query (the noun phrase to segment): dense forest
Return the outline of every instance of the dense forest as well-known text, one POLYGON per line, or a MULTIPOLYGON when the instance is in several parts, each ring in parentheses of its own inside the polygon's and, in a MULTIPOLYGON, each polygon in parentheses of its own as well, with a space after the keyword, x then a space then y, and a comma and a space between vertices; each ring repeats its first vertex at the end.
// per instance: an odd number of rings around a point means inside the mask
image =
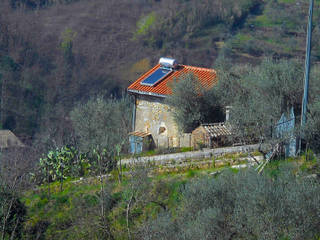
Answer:
MULTIPOLYGON (((132 101, 126 92, 127 86, 158 62, 161 56, 176 58, 179 63, 216 69, 219 81, 216 87, 200 93, 192 75, 172 85, 173 94, 165 100, 176 109, 174 116, 180 130, 189 132, 203 122, 212 122, 226 105, 232 106, 231 117, 234 138, 241 143, 267 143, 274 146, 289 137, 274 137, 273 129, 282 114, 295 113, 298 126, 303 90, 305 44, 308 15, 308 0, 68 0, 0 0, 0 128, 10 130, 22 140, 26 147, 2 151, 0 155, 0 239, 242 239, 319 239, 320 214, 319 189, 320 164, 318 155, 320 148, 320 73, 318 69, 320 60, 320 2, 315 3, 311 59, 311 69, 308 123, 304 129, 295 129, 294 136, 302 137, 307 148, 296 157, 283 160, 281 153, 267 166, 262 174, 250 169, 236 170, 228 163, 216 167, 216 158, 205 159, 211 163, 204 169, 192 166, 168 169, 137 165, 121 165, 122 158, 136 157, 128 154, 128 133, 131 129, 132 101)), ((241 153, 219 158, 240 164, 246 154, 241 153)), ((260 149, 249 157, 265 157, 266 151, 260 149)), ((161 149, 154 153, 166 153, 178 149, 161 149)))

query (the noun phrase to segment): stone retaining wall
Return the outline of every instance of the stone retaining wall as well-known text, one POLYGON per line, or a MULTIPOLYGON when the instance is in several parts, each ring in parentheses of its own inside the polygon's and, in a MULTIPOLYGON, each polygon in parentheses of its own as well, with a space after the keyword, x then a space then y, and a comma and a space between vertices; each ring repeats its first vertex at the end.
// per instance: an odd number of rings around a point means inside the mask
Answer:
POLYGON ((180 153, 168 154, 145 157, 125 159, 121 161, 124 165, 128 164, 143 163, 148 163, 156 165, 165 165, 172 162, 177 163, 181 163, 186 162, 193 159, 198 160, 205 159, 222 156, 226 154, 239 153, 253 152, 259 149, 259 143, 254 145, 250 145, 231 147, 220 148, 210 149, 204 149, 199 151, 195 151, 180 153))

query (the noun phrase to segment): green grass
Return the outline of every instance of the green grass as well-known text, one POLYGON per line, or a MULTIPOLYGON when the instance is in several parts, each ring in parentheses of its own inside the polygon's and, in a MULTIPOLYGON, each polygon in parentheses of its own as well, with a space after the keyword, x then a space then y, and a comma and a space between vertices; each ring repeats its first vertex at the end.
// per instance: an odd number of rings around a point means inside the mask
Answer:
MULTIPOLYGON (((99 207, 99 199, 97 195, 99 192, 99 183, 94 181, 75 183, 70 180, 64 183, 64 189, 60 192, 59 183, 53 183, 49 185, 44 185, 33 191, 26 192, 22 200, 28 208, 28 216, 24 227, 30 231, 46 224, 49 224, 45 230, 45 239, 99 239, 99 237, 94 238, 87 235, 93 231, 88 227, 78 226, 78 218, 82 217, 90 222, 96 220, 97 216, 95 212, 99 207), (50 185, 50 195, 47 193, 50 185), (87 216, 86 213, 83 209, 87 209, 87 216)), ((150 190, 155 198, 155 202, 143 202, 136 205, 132 210, 131 220, 130 225, 133 229, 141 224, 150 217, 155 217, 163 210, 161 206, 156 203, 158 201, 166 205, 174 217, 181 200, 181 191, 185 184, 195 178, 201 178, 217 171, 223 171, 229 169, 236 174, 240 170, 231 168, 226 165, 215 168, 212 166, 206 169, 190 168, 182 168, 177 172, 171 172, 153 173, 150 179, 150 190)), ((129 179, 125 175, 122 184, 112 178, 108 183, 112 188, 112 197, 114 205, 108 217, 112 224, 112 228, 115 233, 116 239, 126 239, 126 225, 125 210, 127 205, 128 197, 130 193, 128 187, 129 179)), ((281 159, 271 161, 264 170, 265 173, 275 178, 279 173, 279 169, 286 164, 291 164, 295 172, 302 171, 309 173, 313 173, 320 172, 320 161, 316 159, 313 153, 309 152, 309 161, 305 161, 305 155, 297 158, 281 159)), ((240 157, 245 157, 247 154, 231 154, 224 156, 230 159, 238 161, 240 157)), ((254 155, 261 155, 257 151, 254 155)))
POLYGON ((156 16, 154 12, 152 12, 146 16, 141 17, 139 21, 137 23, 137 29, 135 35, 145 35, 153 24, 154 24, 156 20, 156 16))
POLYGON ((273 21, 266 15, 260 15, 250 21, 250 24, 252 24, 256 26, 257 27, 273 27, 281 24, 281 22, 277 21, 273 21))
POLYGON ((294 3, 297 1, 295 0, 278 0, 279 3, 286 3, 286 4, 290 3, 294 3))
POLYGON ((190 168, 187 172, 187 174, 186 174, 188 178, 192 178, 196 176, 196 171, 191 169, 190 168))
POLYGON ((231 44, 232 48, 244 48, 244 45, 253 38, 252 37, 252 36, 248 34, 238 33, 236 36, 235 35, 231 41, 231 44))
POLYGON ((70 181, 65 183, 65 187, 63 191, 57 190, 60 189, 55 187, 56 183, 52 183, 50 187, 50 193, 49 190, 49 186, 47 185, 40 187, 36 190, 27 192, 22 200, 28 208, 29 212, 36 214, 41 214, 46 213, 47 216, 54 215, 60 211, 64 208, 68 208, 72 205, 71 203, 73 197, 83 197, 90 196, 94 193, 98 191, 99 186, 95 184, 75 184, 70 181), (49 211, 47 211, 48 204, 52 209, 49 211))
POLYGON ((193 150, 193 148, 191 147, 182 147, 184 148, 180 148, 180 152, 188 152, 193 150))

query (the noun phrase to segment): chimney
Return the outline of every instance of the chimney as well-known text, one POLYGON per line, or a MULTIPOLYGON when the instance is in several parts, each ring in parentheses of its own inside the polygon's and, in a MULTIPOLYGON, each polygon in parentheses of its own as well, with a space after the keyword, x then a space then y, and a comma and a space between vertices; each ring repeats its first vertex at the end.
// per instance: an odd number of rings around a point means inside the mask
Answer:
POLYGON ((233 106, 227 106, 224 108, 226 108, 226 112, 225 116, 226 114, 225 122, 228 122, 230 118, 230 111, 232 107, 233 106))

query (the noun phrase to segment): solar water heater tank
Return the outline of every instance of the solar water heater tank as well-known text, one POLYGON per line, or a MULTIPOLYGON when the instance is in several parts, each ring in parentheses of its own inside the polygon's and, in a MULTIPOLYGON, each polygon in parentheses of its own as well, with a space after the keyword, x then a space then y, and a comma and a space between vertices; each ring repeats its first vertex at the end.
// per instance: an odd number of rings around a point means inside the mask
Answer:
POLYGON ((161 57, 159 61, 159 63, 161 66, 162 67, 174 69, 178 64, 176 60, 171 58, 161 57))

